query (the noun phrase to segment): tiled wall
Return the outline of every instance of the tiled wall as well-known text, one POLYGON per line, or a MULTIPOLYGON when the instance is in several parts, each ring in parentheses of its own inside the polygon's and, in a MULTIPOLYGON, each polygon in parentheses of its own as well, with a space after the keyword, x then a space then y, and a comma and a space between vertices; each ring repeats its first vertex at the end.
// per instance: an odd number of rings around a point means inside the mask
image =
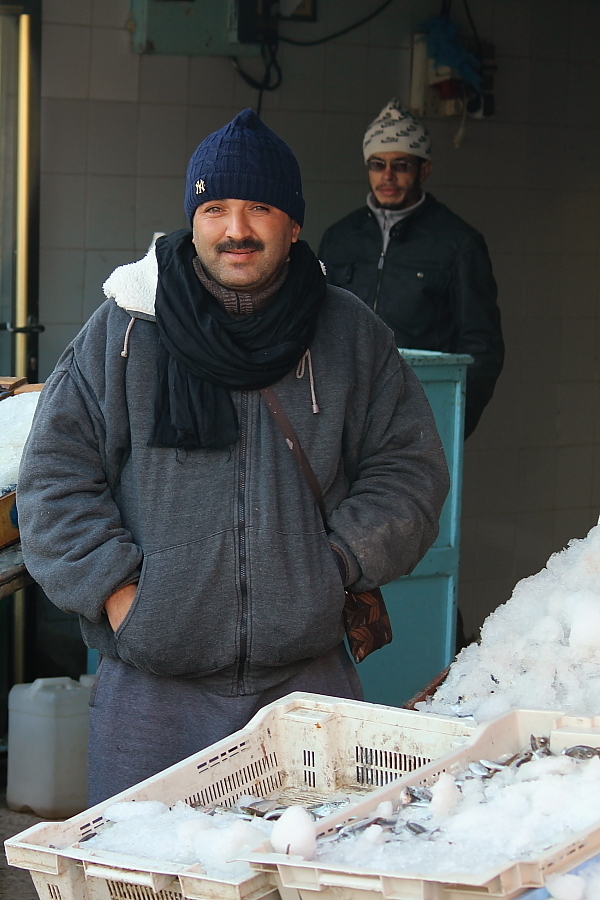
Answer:
MULTIPOLYGON (((461 602, 469 634, 489 611, 509 596, 516 579, 536 571, 571 537, 584 535, 600 508, 600 424, 597 420, 600 205, 600 124, 597 113, 600 90, 600 2, 593 0, 478 0, 470 3, 482 36, 495 42, 498 54, 497 115, 490 121, 469 123, 463 147, 451 147, 456 122, 428 121, 435 145, 431 191, 486 235, 498 280, 507 347, 506 367, 493 401, 466 449, 461 602)), ((185 163, 200 139, 257 99, 224 58, 136 56, 129 49, 127 0, 44 0, 41 300, 41 377, 46 376, 64 346, 102 299, 101 284, 115 266, 141 256, 155 231, 183 227, 182 197, 185 163)), ((333 42, 313 48, 280 47, 284 86, 264 100, 264 119, 293 147, 302 167, 308 209, 304 235, 315 247, 325 226, 364 202, 366 191, 360 148, 364 128, 390 96, 408 97, 411 26, 438 12, 439 0, 397 0, 365 27, 333 42)), ((285 26, 286 33, 301 40, 333 32, 379 5, 380 0, 319 0, 319 23, 285 26)))

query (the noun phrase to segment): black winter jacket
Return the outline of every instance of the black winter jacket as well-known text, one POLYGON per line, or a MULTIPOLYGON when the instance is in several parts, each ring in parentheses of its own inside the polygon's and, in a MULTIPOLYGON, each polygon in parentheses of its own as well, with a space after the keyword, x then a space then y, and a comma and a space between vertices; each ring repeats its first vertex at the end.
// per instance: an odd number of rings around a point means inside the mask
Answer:
POLYGON ((374 214, 367 206, 360 208, 332 226, 325 232, 319 250, 319 257, 325 264, 329 283, 346 288, 357 295, 393 329, 398 347, 470 354, 475 361, 467 369, 467 385, 465 437, 472 433, 493 393, 495 383, 502 369, 504 353, 496 286, 486 245, 482 235, 428 193, 424 202, 414 213, 392 226, 389 244, 384 256, 381 230, 374 214))

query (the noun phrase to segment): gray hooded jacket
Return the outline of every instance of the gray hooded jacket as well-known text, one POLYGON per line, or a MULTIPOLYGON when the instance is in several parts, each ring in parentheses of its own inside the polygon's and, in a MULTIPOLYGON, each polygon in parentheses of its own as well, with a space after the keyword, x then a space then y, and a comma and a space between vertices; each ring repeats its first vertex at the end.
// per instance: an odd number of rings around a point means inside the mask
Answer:
POLYGON ((28 569, 57 607, 79 613, 85 642, 103 653, 155 674, 205 678, 206 689, 225 695, 255 693, 279 683, 299 670, 305 660, 325 654, 343 638, 344 588, 329 543, 341 550, 347 562, 347 583, 360 590, 383 584, 411 571, 434 541, 448 485, 446 462, 431 411, 416 377, 396 352, 392 333, 356 296, 330 286, 311 348, 312 366, 298 367, 274 386, 322 486, 331 532, 328 537, 315 502, 293 456, 258 392, 232 392, 240 420, 240 439, 231 451, 182 451, 147 446, 152 427, 157 335, 153 314, 157 261, 152 250, 144 260, 116 270, 104 286, 108 298, 65 351, 42 393, 19 473, 18 506, 24 557, 28 569), (117 588, 140 580, 131 610, 114 634, 102 606, 117 588), (321 412, 312 412, 311 380, 321 412))

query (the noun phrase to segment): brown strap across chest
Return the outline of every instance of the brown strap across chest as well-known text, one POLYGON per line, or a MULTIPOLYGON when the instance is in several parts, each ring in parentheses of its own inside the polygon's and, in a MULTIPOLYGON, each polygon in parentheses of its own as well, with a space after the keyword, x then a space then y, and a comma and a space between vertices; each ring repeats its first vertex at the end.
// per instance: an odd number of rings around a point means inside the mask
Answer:
POLYGON ((291 423, 277 396, 271 387, 260 388, 260 392, 277 426, 298 463, 311 491, 319 509, 327 532, 329 531, 322 492, 320 486, 308 459, 302 447, 291 423))

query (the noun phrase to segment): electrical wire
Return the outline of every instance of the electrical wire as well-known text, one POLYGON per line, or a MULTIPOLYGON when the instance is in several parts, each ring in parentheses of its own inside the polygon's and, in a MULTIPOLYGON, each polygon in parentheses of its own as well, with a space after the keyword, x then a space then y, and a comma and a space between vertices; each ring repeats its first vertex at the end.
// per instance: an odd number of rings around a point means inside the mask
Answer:
POLYGON ((378 15, 394 1, 392 0, 385 0, 376 10, 349 26, 336 32, 319 39, 308 41, 300 41, 293 39, 280 36, 279 41, 296 46, 314 46, 325 43, 346 34, 367 23, 378 15))
MULTIPOLYGON (((258 97, 256 113, 260 118, 264 91, 275 91, 282 84, 282 71, 277 58, 278 47, 279 41, 298 46, 314 46, 328 42, 344 35, 354 30, 372 20, 391 4, 394 0, 386 0, 372 12, 358 21, 347 27, 322 38, 310 41, 299 41, 281 36, 274 43, 261 45, 261 54, 265 67, 263 77, 260 81, 242 69, 237 56, 228 57, 237 72, 249 86, 258 91, 258 97)), ((444 3, 451 3, 451 0, 444 0, 444 3)))
POLYGON ((273 43, 261 45, 261 55, 265 68, 263 76, 260 81, 252 76, 241 67, 236 56, 231 56, 230 60, 233 66, 240 76, 249 86, 258 91, 258 96, 256 113, 260 118, 262 107, 263 96, 265 91, 274 91, 278 89, 282 82, 282 71, 277 59, 278 43, 273 41, 273 43))
POLYGON ((469 5, 468 0, 463 0, 464 9, 470 26, 477 45, 480 63, 483 59, 482 43, 477 29, 473 19, 469 5))

